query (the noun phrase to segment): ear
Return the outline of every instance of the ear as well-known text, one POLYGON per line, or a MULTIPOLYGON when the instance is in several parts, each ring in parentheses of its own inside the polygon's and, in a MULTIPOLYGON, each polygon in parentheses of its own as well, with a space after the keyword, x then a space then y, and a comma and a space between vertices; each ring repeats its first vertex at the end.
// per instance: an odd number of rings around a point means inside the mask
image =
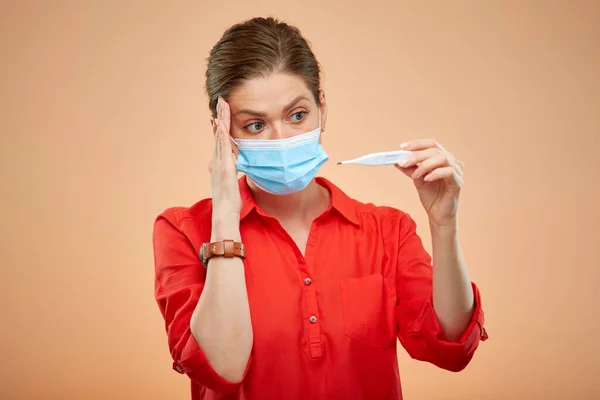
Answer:
POLYGON ((319 98, 320 102, 321 122, 321 132, 324 132, 326 127, 327 115, 327 104, 324 90, 322 89, 321 88, 319 98))

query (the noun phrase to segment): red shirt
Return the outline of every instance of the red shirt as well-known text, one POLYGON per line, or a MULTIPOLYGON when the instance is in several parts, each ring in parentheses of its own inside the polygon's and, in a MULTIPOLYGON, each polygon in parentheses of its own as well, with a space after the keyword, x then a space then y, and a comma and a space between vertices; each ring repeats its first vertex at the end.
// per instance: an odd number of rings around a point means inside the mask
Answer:
POLYGON ((446 341, 432 305, 432 275, 431 258, 423 247, 414 222, 406 213, 393 208, 364 204, 352 199, 327 180, 318 177, 316 181, 331 192, 330 208, 313 222, 304 256, 276 219, 269 216, 256 204, 244 177, 240 179, 242 206, 240 228, 246 251, 245 270, 254 340, 248 367, 241 383, 232 385, 217 374, 190 332, 190 318, 204 287, 206 271, 199 261, 199 248, 211 235, 211 199, 205 199, 188 208, 179 207, 167 209, 156 219, 153 237, 155 257, 155 296, 165 321, 174 370, 189 375, 193 400, 232 399, 283 400, 310 399, 402 399, 396 349, 397 337, 410 356, 451 371, 460 371, 469 363, 480 341, 488 338, 483 326, 484 319, 478 288, 473 284, 476 306, 471 322, 458 342, 446 341))

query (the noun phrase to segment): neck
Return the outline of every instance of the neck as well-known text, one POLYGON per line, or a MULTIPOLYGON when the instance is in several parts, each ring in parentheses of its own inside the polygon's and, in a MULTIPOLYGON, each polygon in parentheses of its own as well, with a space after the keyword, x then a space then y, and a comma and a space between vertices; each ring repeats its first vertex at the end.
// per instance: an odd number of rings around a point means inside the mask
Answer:
POLYGON ((267 214, 281 221, 302 221, 311 222, 328 208, 330 203, 330 193, 326 188, 320 185, 313 179, 306 188, 298 192, 287 195, 277 195, 266 192, 257 187, 251 179, 247 179, 248 185, 258 206, 267 214))

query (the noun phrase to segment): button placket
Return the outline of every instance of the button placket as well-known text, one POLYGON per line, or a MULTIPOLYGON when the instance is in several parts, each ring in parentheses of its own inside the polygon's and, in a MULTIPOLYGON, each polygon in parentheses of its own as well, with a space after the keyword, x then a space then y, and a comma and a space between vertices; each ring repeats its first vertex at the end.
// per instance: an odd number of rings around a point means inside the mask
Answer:
POLYGON ((306 296, 307 314, 305 314, 306 321, 309 338, 308 338, 310 354, 311 358, 317 358, 322 357, 321 324, 315 283, 312 277, 311 277, 313 270, 309 264, 313 259, 312 257, 316 250, 317 240, 317 222, 314 220, 307 242, 305 256, 301 268, 303 278, 302 282, 305 296, 306 296))
POLYGON ((321 339, 321 333, 318 309, 318 305, 315 287, 313 281, 310 277, 306 277, 303 281, 304 291, 306 298, 307 309, 308 329, 310 352, 311 357, 317 358, 322 356, 321 339))

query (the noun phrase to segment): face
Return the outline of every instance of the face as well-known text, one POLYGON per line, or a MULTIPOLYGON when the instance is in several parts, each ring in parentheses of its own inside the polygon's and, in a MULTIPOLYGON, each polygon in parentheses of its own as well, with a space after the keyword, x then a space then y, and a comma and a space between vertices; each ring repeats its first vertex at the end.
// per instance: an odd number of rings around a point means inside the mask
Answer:
POLYGON ((231 112, 231 124, 230 133, 233 138, 240 139, 284 139, 312 131, 318 127, 320 117, 321 131, 325 128, 327 109, 324 92, 320 93, 321 110, 320 114, 314 98, 301 77, 292 74, 277 72, 265 78, 257 78, 247 81, 229 94, 227 99, 231 112))

